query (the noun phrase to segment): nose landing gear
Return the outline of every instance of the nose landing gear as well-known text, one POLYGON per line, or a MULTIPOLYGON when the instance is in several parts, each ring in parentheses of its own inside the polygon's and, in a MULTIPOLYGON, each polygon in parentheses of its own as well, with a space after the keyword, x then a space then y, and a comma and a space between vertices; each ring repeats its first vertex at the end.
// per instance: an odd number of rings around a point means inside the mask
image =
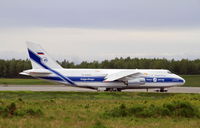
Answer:
POLYGON ((156 90, 156 92, 167 92, 168 90, 164 88, 160 88, 160 90, 156 90))

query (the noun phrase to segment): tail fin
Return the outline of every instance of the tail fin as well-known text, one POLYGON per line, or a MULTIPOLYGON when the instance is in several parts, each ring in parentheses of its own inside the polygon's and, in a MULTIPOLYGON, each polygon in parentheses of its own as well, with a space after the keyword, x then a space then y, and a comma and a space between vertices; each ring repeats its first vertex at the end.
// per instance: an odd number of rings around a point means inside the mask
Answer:
POLYGON ((32 68, 35 69, 42 69, 40 68, 44 69, 43 68, 47 69, 48 68, 59 69, 63 68, 57 63, 55 62, 57 61, 54 61, 42 47, 38 44, 30 42, 27 42, 27 44, 29 56, 31 60, 32 68))
MULTIPOLYGON (((55 62, 44 50, 39 44, 31 43, 32 42, 27 42, 29 56, 31 60, 33 70, 34 69, 46 69, 57 76, 63 81, 64 81, 64 83, 70 84, 75 86, 76 85, 72 80, 67 77, 66 77, 57 71, 56 69, 62 69, 62 67, 55 62)), ((39 74, 45 74, 50 72, 36 72, 39 74)))

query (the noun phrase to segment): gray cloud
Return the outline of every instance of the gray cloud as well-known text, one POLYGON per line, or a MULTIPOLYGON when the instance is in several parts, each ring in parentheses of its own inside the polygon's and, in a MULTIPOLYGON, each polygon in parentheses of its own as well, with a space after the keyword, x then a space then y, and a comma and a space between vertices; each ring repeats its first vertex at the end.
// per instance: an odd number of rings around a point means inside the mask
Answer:
POLYGON ((200 0, 170 0, 166 1, 160 0, 55 0, 0 0, 0 58, 10 59, 13 58, 26 58, 26 50, 25 41, 33 41, 41 44, 57 59, 66 59, 77 62, 84 60, 98 60, 111 59, 115 57, 125 57, 129 56, 134 57, 146 57, 150 58, 155 57, 162 57, 179 59, 184 58, 195 59, 200 57, 199 43, 200 39, 200 0))
POLYGON ((32 41, 40 44, 53 56, 58 60, 65 59, 73 61, 79 62, 83 60, 90 60, 88 61, 110 59, 117 57, 145 57, 150 58, 157 57, 162 58, 164 57, 169 59, 173 58, 178 59, 187 58, 191 59, 195 59, 200 57, 200 49, 199 51, 200 43, 200 35, 199 37, 200 30, 199 28, 193 29, 177 29, 165 30, 161 29, 153 30, 139 30, 119 29, 115 30, 111 29, 94 29, 72 28, 37 28, 20 28, 0 29, 0 58, 20 58, 18 57, 26 58, 27 52, 25 41, 32 41))
POLYGON ((158 0, 108 0, 58 0, 54 1, 46 0, 36 0, 32 1, 26 0, 5 0, 7 1, 0 0, 0 16, 1 14, 0 23, 0 27, 11 26, 27 26, 60 27, 85 27, 118 28, 126 28, 165 27, 195 27, 200 26, 200 0, 170 0, 166 1, 158 0))

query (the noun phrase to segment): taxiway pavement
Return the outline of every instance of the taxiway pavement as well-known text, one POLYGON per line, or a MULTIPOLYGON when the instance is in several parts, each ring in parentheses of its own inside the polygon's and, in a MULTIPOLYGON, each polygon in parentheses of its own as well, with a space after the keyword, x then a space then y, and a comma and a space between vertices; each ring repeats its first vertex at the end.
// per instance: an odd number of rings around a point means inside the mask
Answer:
MULTIPOLYGON (((81 88, 76 87, 72 87, 61 85, 0 85, 0 91, 68 91, 85 92, 95 92, 96 90, 81 88)), ((200 87, 172 87, 167 89, 168 91, 168 93, 200 93, 200 87)), ((126 92, 146 92, 147 90, 145 89, 129 89, 125 90, 122 91, 126 92)), ((149 92, 155 92, 156 89, 148 89, 148 93, 149 92)))

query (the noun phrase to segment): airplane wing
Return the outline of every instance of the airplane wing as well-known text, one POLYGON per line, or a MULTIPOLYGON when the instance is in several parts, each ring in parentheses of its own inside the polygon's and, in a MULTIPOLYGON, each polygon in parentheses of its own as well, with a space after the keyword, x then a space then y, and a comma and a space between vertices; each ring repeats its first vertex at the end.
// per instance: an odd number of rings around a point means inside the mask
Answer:
POLYGON ((136 71, 119 71, 119 72, 107 75, 105 78, 104 82, 109 82, 117 80, 121 80, 131 76, 136 76, 142 74, 140 72, 136 71))

